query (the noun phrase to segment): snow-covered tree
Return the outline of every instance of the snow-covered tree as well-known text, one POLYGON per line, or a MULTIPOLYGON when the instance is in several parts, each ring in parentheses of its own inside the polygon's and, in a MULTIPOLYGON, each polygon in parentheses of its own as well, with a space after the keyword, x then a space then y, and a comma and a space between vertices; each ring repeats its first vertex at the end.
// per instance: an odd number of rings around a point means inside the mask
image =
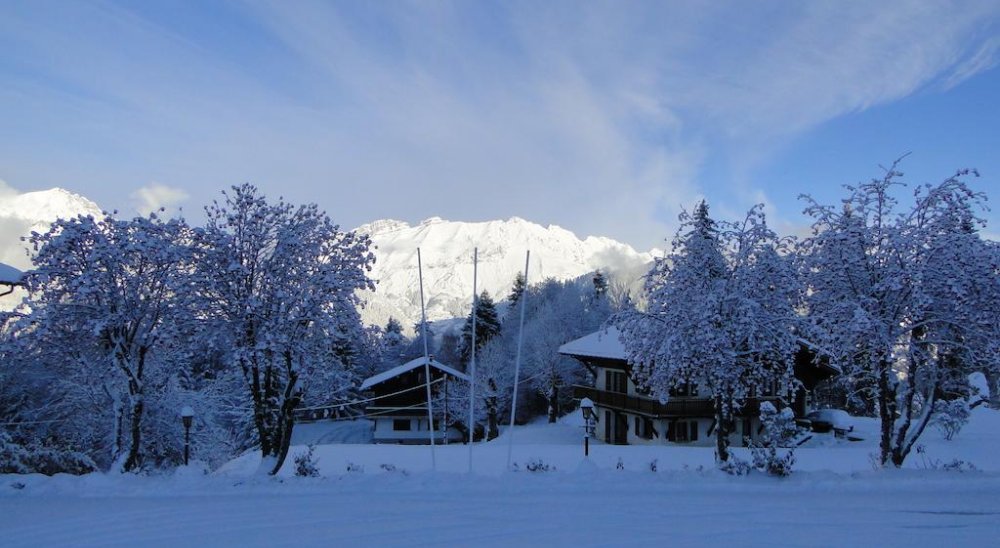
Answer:
POLYGON ((595 270, 592 280, 594 293, 596 297, 602 297, 607 294, 609 287, 609 283, 606 276, 599 270, 595 270))
POLYGON ((760 404, 760 417, 763 434, 762 439, 756 441, 748 439, 746 441, 751 450, 752 460, 752 466, 756 469, 770 475, 781 476, 789 475, 795 462, 794 447, 800 431, 795 422, 794 414, 791 408, 785 407, 779 412, 770 401, 765 401, 760 404))
POLYGON ((515 277, 510 294, 508 295, 507 299, 509 307, 508 310, 514 310, 516 305, 526 288, 526 280, 524 275, 522 272, 518 272, 515 277))
POLYGON ((406 338, 403 334, 403 329, 401 323, 391 316, 383 330, 381 341, 382 371, 400 364, 401 357, 408 342, 406 338))
MULTIPOLYGON (((575 359, 559 354, 558 349, 562 344, 598 329, 611 314, 605 296, 597 296, 583 285, 585 280, 565 282, 546 280, 528 292, 523 345, 522 367, 524 372, 523 381, 544 399, 549 422, 554 422, 562 413, 562 408, 572 400, 570 386, 586 381, 586 371, 575 359)), ((505 329, 505 337, 516 338, 518 332, 514 329, 505 329)))
POLYGON ((969 372, 996 371, 1000 332, 996 319, 1000 313, 1000 281, 994 244, 982 240, 975 229, 983 223, 973 213, 986 197, 969 189, 961 178, 975 172, 964 170, 938 184, 916 188, 913 206, 901 211, 892 191, 902 186, 897 160, 880 179, 847 188, 848 195, 841 206, 823 206, 809 198, 806 212, 814 219, 813 235, 801 245, 802 271, 807 282, 806 302, 812 336, 849 377, 873 391, 881 424, 880 463, 901 466, 932 417, 937 399, 945 392, 961 391, 969 372))
POLYGON ((474 313, 476 317, 476 328, 475 341, 477 352, 491 339, 501 332, 501 323, 494 302, 487 291, 483 291, 476 301, 474 311, 470 312, 462 329, 460 353, 463 363, 468 362, 471 356, 472 340, 472 319, 474 313))
POLYGON ((792 359, 799 346, 795 330, 797 319, 794 307, 797 290, 795 271, 786 255, 789 242, 779 238, 767 227, 761 206, 751 209, 741 223, 718 223, 709 218, 707 205, 702 201, 692 214, 683 213, 671 256, 657 261, 646 278, 647 310, 625 310, 614 315, 612 322, 619 328, 637 385, 666 402, 672 389, 695 382, 700 392, 713 398, 715 406, 716 457, 720 463, 727 461, 731 420, 747 401, 777 386, 786 391, 793 389, 792 359))
POLYGON ((241 372, 253 407, 253 424, 262 454, 261 470, 276 474, 286 458, 292 432, 295 408, 311 397, 325 403, 350 387, 343 350, 331 342, 361 338, 358 290, 375 290, 367 274, 374 259, 367 236, 339 230, 315 204, 296 207, 281 200, 272 204, 248 183, 223 193, 224 199, 206 208, 207 224, 199 239, 197 289, 203 313, 217 319, 232 347, 225 357, 226 365, 241 372))
MULTIPOLYGON (((499 436, 499 423, 510 408, 513 392, 513 370, 514 356, 509 346, 504 344, 500 337, 496 337, 477 350, 476 365, 474 412, 475 423, 484 424, 486 439, 491 440, 499 436)), ((453 400, 456 404, 456 409, 467 410, 456 414, 455 419, 461 422, 467 422, 467 413, 470 384, 466 383, 455 383, 453 400)))
POLYGON ((163 221, 154 215, 124 221, 109 215, 99 219, 88 216, 56 221, 45 234, 33 233, 29 240, 35 253, 33 269, 24 278, 30 294, 25 304, 24 336, 36 343, 35 351, 62 354, 69 377, 82 385, 76 394, 87 391, 96 402, 110 401, 113 429, 111 451, 116 468, 130 472, 142 466, 144 453, 143 424, 150 409, 151 379, 160 382, 169 375, 157 368, 167 362, 158 352, 170 346, 171 318, 180 297, 186 294, 186 281, 191 268, 190 231, 182 220, 163 221))
POLYGON ((425 351, 424 336, 425 332, 427 340, 426 350, 429 355, 437 355, 439 350, 436 344, 433 330, 432 328, 433 322, 427 321, 425 326, 423 322, 418 322, 414 324, 414 330, 415 336, 404 349, 401 361, 393 365, 394 366, 424 355, 425 351))

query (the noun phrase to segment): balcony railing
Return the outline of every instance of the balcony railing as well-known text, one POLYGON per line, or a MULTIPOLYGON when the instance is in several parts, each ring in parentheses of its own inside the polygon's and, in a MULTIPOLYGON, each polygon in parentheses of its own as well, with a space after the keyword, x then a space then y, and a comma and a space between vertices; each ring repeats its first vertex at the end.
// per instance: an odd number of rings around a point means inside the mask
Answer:
MULTIPOLYGON (((589 398, 597 405, 631 413, 654 417, 712 417, 715 413, 713 400, 705 398, 675 397, 664 404, 655 399, 644 397, 600 390, 590 387, 575 385, 574 390, 574 397, 578 399, 589 398)), ((738 416, 755 416, 759 413, 760 399, 751 399, 746 402, 738 416)), ((778 398, 763 398, 767 400, 775 400, 778 398)))
POLYGON ((665 404, 650 398, 606 391, 584 386, 574 386, 574 397, 579 398, 588 397, 597 405, 633 413, 655 417, 674 416, 714 416, 714 408, 711 400, 700 398, 673 398, 665 404))

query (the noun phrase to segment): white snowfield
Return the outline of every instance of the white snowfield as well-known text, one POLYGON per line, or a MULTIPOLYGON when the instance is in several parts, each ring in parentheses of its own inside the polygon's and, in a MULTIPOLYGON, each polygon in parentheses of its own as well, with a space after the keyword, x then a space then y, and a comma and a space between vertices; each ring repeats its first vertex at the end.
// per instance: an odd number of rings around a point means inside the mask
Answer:
POLYGON ((479 247, 478 289, 488 291, 498 302, 508 295, 517 273, 524 270, 526 250, 532 251, 528 279, 532 283, 549 278, 566 281, 599 269, 620 274, 623 280, 637 279, 645 272, 657 251, 639 252, 627 245, 608 238, 591 236, 581 239, 571 232, 555 225, 544 226, 518 218, 485 222, 457 222, 433 217, 413 226, 401 221, 381 220, 358 227, 357 231, 370 235, 375 246, 376 261, 371 275, 378 283, 376 292, 364 294, 368 304, 362 313, 366 323, 383 326, 390 315, 399 319, 408 333, 420 317, 417 263, 417 248, 421 248, 428 320, 434 321, 466 316, 471 305, 473 282, 473 248, 479 247))
MULTIPOLYGON (((950 443, 931 429, 926 435, 924 454, 912 455, 903 470, 873 470, 868 456, 876 451, 875 441, 847 442, 822 434, 797 452, 796 472, 783 480, 758 474, 730 477, 713 469, 711 447, 591 445, 591 459, 584 461, 576 417, 555 425, 535 424, 515 429, 513 459, 522 471, 505 472, 507 437, 474 446, 474 474, 467 474, 468 446, 437 446, 438 472, 430 471, 430 447, 351 444, 317 446, 316 455, 325 478, 294 478, 291 456, 278 479, 253 475, 258 457, 247 454, 208 476, 195 466, 158 476, 95 474, 82 477, 0 476, 0 527, 3 546, 795 546, 993 546, 1000 531, 1000 443, 997 438, 1000 412, 978 408, 966 428, 950 443), (959 473, 933 468, 959 457, 978 469, 959 473), (524 472, 526 462, 538 460, 557 469, 549 472, 524 472)), ((856 432, 871 437, 878 427, 871 419, 856 419, 856 432)))

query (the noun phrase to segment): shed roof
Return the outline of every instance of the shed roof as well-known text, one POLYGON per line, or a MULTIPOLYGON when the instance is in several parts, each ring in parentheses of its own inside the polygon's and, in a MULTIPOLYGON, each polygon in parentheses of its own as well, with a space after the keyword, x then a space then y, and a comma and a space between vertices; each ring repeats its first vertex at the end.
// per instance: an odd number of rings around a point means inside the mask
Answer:
POLYGON ((9 284, 14 284, 19 283, 23 276, 23 273, 19 270, 9 265, 0 262, 0 283, 9 284))
POLYGON ((437 369, 460 380, 469 381, 469 377, 465 374, 432 358, 428 360, 422 356, 403 364, 368 378, 364 380, 360 387, 361 390, 364 390, 393 378, 429 363, 429 366, 437 369))

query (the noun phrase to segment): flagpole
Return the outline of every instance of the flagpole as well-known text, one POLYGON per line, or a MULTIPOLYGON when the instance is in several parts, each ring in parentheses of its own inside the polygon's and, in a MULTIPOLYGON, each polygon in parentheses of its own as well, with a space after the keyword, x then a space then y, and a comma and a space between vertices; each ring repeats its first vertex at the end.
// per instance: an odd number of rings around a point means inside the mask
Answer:
POLYGON ((422 271, 422 265, 420 247, 417 248, 418 266, 418 273, 420 289, 421 311, 421 333, 423 341, 424 359, 427 406, 428 426, 430 434, 430 444, 431 452, 432 470, 436 471, 435 435, 436 435, 433 423, 431 380, 430 361, 428 348, 427 327, 422 271))
POLYGON ((474 248, 474 266, 472 310, 471 349, 470 374, 469 407, 468 434, 469 455, 468 466, 468 471, 471 475, 473 468, 473 449, 474 427, 475 388, 476 372, 476 324, 478 297, 477 290, 478 256, 478 248, 474 248))
POLYGON ((514 430, 513 430, 516 412, 521 355, 523 336, 523 328, 525 313, 528 283, 528 269, 530 258, 530 250, 527 250, 526 257, 524 275, 524 289, 521 293, 520 300, 521 307, 519 325, 519 330, 515 362, 515 371, 511 411, 510 416, 510 423, 508 435, 507 469, 510 471, 514 430))

